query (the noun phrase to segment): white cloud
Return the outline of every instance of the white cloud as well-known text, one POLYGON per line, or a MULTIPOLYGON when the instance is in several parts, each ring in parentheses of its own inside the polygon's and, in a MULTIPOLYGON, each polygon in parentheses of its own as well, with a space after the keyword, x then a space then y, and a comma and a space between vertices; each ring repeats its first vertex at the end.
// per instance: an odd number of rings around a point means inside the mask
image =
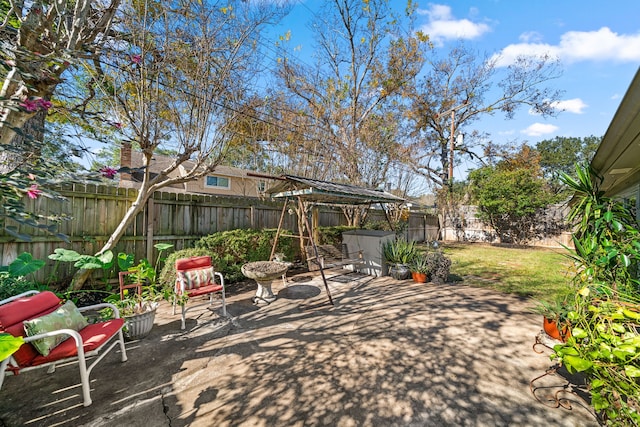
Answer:
POLYGON ((535 123, 522 130, 521 132, 528 136, 534 137, 541 136, 552 133, 556 132, 559 128, 555 125, 540 123, 535 123))
POLYGON ((618 93, 617 93, 613 95, 612 95, 610 99, 613 100, 617 100, 623 97, 618 93))
POLYGON ((538 32, 534 31, 529 31, 531 32, 526 32, 521 34, 519 37, 520 41, 524 43, 528 43, 539 42, 543 39, 542 35, 538 32))
MULTIPOLYGON (((500 54, 494 56, 498 66, 506 66, 512 64, 518 56, 536 56, 549 55, 560 59, 564 62, 595 61, 640 62, 640 33, 629 35, 619 34, 612 31, 607 27, 603 27, 596 31, 570 31, 563 34, 558 44, 554 45, 543 43, 531 43, 527 42, 509 45, 502 50, 500 54)), ((530 36, 524 33, 520 39, 527 41, 530 36)))
POLYGON ((564 111, 576 114, 582 114, 584 109, 589 106, 579 98, 575 98, 573 99, 563 100, 554 102, 551 104, 553 108, 560 111, 564 111))
MULTIPOLYGON (((452 14, 450 5, 431 4, 429 9, 422 9, 418 10, 419 14, 428 16, 429 22, 421 26, 420 30, 428 35, 434 43, 439 44, 448 39, 474 39, 491 30, 487 24, 473 22, 467 19, 456 19, 452 14)), ((477 13, 477 10, 472 10, 473 14, 477 13)))

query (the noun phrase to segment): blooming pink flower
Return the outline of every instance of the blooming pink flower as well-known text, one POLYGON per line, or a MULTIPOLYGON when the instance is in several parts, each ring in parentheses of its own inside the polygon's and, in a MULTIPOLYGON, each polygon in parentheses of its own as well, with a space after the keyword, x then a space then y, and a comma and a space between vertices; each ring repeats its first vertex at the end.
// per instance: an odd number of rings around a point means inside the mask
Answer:
POLYGON ((30 180, 35 180, 36 178, 36 176, 34 174, 30 173, 29 172, 28 176, 30 180))
POLYGON ((140 64, 142 60, 142 56, 140 54, 136 54, 131 56, 131 61, 136 64, 140 64))
POLYGON ((106 178, 113 179, 118 172, 117 170, 111 167, 106 166, 99 170, 99 172, 106 178))
POLYGON ((26 99, 19 105, 22 107, 28 112, 35 112, 39 109, 39 105, 37 101, 35 100, 30 99, 26 99))
POLYGON ((28 98, 23 101, 20 105, 22 107, 28 112, 35 112, 39 110, 47 110, 52 107, 52 103, 49 101, 42 98, 28 98))
POLYGON ((52 103, 49 101, 42 98, 40 98, 36 101, 39 107, 44 110, 47 110, 52 107, 52 103))
POLYGON ((43 191, 39 190, 37 184, 33 184, 27 191, 27 193, 28 197, 32 199, 36 199, 42 192, 43 191))

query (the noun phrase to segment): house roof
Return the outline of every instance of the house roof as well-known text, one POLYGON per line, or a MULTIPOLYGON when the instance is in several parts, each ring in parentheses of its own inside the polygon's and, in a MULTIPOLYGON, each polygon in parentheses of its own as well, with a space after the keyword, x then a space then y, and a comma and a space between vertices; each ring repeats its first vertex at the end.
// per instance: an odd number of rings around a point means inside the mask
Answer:
MULTIPOLYGON (((244 179, 249 177, 252 171, 230 166, 222 165, 217 165, 214 170, 210 174, 212 175, 244 179)), ((150 168, 154 173, 165 168, 171 164, 174 160, 172 157, 158 154, 154 154, 150 168)), ((142 153, 138 151, 132 151, 131 156, 131 162, 134 167, 142 164, 142 153)), ((188 169, 192 168, 195 164, 192 160, 187 160, 180 165, 184 168, 188 169)), ((263 178, 268 178, 268 176, 263 176, 263 178)))
POLYGON ((600 188, 604 191, 606 196, 613 196, 640 182, 640 68, 634 77, 613 118, 591 163, 592 168, 604 178, 600 188))
POLYGON ((298 197, 305 201, 323 204, 358 205, 377 203, 401 203, 406 200, 379 189, 373 189, 347 184, 341 184, 332 182, 294 176, 292 175, 282 175, 278 183, 266 190, 266 194, 273 198, 298 197))

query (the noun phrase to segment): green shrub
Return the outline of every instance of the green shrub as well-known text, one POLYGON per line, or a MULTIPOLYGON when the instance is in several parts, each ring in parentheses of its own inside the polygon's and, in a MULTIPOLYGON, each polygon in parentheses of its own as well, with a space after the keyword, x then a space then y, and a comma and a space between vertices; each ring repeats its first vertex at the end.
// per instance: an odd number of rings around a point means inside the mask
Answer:
POLYGON ((364 229, 372 230, 393 231, 388 221, 378 220, 374 220, 376 221, 367 221, 364 225, 364 229))
POLYGON ((0 275, 0 300, 6 299, 12 296, 17 295, 30 290, 46 290, 48 286, 27 280, 23 277, 12 277, 3 271, 0 275))
POLYGON ((382 248, 385 259, 389 264, 402 264, 407 265, 411 263, 418 253, 417 248, 414 241, 408 241, 403 238, 396 238, 398 239, 384 243, 382 248))
POLYGON ((23 252, 7 266, 0 266, 0 300, 31 290, 43 290, 47 289, 47 285, 42 285, 28 280, 24 277, 33 273, 43 267, 45 263, 41 260, 34 259, 31 253, 23 252))
MULTIPOLYGON (((250 229, 237 229, 215 233, 202 238, 196 243, 196 247, 208 250, 211 254, 214 265, 225 276, 225 280, 231 283, 245 279, 240 269, 244 263, 256 261, 265 261, 269 259, 277 230, 273 229, 258 230, 250 229)), ((297 256, 293 238, 280 236, 278 240, 276 251, 285 255, 285 259, 291 261, 297 256)), ((292 234, 288 231, 283 231, 282 234, 292 234)))
MULTIPOLYGON (((167 256, 164 266, 161 271, 159 278, 159 284, 162 286, 173 286, 175 282, 176 278, 175 263, 177 259, 198 256, 213 256, 209 250, 202 248, 188 248, 176 251, 167 256)), ((217 270, 219 267, 215 266, 217 270)))
POLYGON ((330 244, 339 247, 342 243, 342 233, 346 231, 351 231, 356 229, 356 227, 348 226, 330 226, 328 227, 319 227, 319 240, 318 244, 330 244))
POLYGON ((569 373, 581 372, 587 379, 591 405, 600 419, 602 426, 640 426, 640 298, 638 272, 640 261, 640 231, 633 208, 617 200, 606 197, 600 189, 601 179, 589 165, 576 165, 576 178, 563 172, 559 178, 574 194, 572 208, 568 218, 574 228, 573 239, 575 250, 567 254, 574 264, 575 274, 573 281, 575 288, 574 300, 566 316, 570 325, 571 336, 565 342, 554 346, 551 358, 559 360, 569 373))

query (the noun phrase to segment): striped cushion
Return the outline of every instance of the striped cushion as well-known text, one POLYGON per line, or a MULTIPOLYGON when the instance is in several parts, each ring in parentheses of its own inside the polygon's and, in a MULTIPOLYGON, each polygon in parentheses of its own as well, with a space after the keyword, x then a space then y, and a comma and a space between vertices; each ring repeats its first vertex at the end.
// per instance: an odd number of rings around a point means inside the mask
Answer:
POLYGON ((206 267, 208 268, 194 269, 182 272, 178 272, 179 278, 184 284, 184 289, 187 290, 197 289, 201 287, 209 285, 214 283, 214 271, 213 267, 206 267))

